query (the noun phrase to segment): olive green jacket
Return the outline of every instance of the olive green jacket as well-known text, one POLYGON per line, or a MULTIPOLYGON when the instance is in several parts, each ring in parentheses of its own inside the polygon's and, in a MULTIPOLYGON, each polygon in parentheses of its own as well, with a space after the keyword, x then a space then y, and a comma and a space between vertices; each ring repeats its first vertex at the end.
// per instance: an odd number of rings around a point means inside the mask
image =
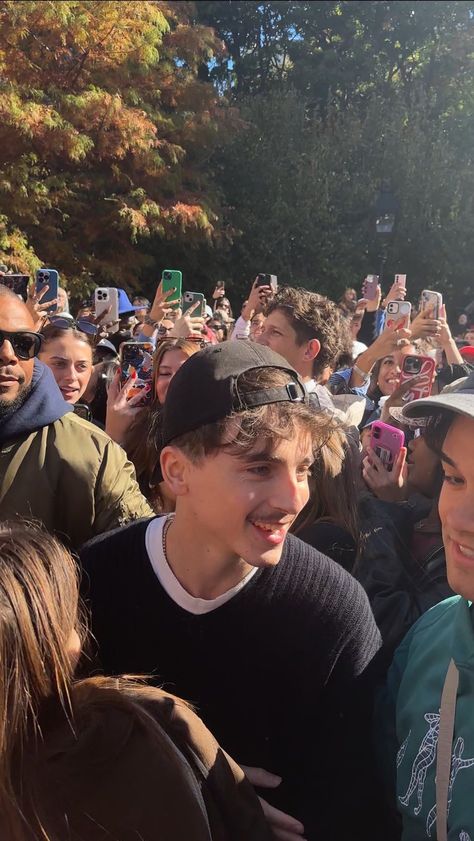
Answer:
POLYGON ((25 433, 13 440, 0 446, 0 519, 27 518, 41 521, 48 530, 55 533, 73 547, 77 548, 94 536, 138 518, 153 516, 153 512, 138 488, 133 465, 127 460, 125 452, 96 426, 69 412, 50 424, 30 433, 25 433))

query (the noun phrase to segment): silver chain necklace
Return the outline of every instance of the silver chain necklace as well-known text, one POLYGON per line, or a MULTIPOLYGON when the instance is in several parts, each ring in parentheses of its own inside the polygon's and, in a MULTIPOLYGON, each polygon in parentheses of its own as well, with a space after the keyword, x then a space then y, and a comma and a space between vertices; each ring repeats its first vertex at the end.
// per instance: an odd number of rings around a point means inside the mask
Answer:
POLYGON ((174 518, 173 516, 168 516, 162 530, 162 547, 163 555, 167 564, 169 565, 166 548, 166 540, 168 531, 171 524, 174 518))

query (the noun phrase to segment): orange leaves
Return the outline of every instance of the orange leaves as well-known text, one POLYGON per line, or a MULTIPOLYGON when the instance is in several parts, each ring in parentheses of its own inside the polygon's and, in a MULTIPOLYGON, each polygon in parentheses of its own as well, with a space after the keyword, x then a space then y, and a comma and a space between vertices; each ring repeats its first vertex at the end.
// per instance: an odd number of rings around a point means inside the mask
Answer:
POLYGON ((93 145, 93 153, 99 160, 112 159, 122 160, 129 153, 137 153, 150 150, 156 143, 156 128, 143 110, 126 106, 119 94, 112 95, 104 91, 94 89, 77 96, 69 96, 65 101, 65 109, 70 119, 79 130, 87 133, 93 145))
POLYGON ((133 276, 150 260, 140 250, 149 238, 204 241, 218 232, 217 202, 204 167, 218 139, 223 113, 211 86, 200 79, 199 68, 223 47, 209 27, 193 25, 193 4, 126 0, 14 0, 0 3, 0 152, 0 213, 5 215, 11 254, 32 251, 72 280, 95 274, 95 282, 133 276))

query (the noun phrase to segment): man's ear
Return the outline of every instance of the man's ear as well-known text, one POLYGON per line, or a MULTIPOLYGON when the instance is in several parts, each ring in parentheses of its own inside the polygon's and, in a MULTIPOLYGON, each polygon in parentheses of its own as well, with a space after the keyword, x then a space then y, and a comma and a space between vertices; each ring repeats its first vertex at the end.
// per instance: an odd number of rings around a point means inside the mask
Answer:
POLYGON ((304 355, 304 358, 307 362, 316 358, 320 352, 321 348, 321 344, 318 339, 314 338, 307 343, 304 355))
POLYGON ((160 462, 163 479, 167 484, 172 492, 176 497, 185 495, 188 490, 188 486, 187 479, 190 462, 184 452, 178 448, 171 445, 163 448, 160 457, 160 462))

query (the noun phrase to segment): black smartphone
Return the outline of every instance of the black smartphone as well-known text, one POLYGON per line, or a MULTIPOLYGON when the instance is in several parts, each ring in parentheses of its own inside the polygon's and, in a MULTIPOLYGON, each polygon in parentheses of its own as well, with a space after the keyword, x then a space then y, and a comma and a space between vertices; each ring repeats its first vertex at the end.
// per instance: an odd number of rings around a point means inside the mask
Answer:
POLYGON ((257 286, 269 286, 275 294, 278 288, 277 276, 270 274, 259 273, 257 276, 257 286))

